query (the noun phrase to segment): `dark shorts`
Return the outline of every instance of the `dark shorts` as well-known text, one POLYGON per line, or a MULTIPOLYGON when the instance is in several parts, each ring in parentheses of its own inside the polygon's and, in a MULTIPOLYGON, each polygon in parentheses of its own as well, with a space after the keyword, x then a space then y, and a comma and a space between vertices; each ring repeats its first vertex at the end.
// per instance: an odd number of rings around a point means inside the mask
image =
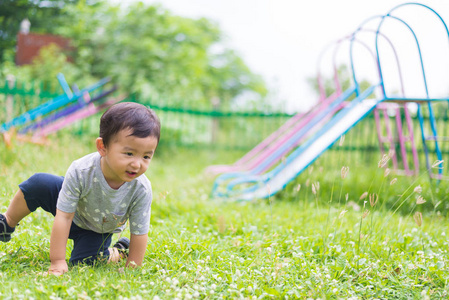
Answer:
MULTIPOLYGON (((18 185, 24 195, 25 200, 30 211, 34 211, 40 207, 54 216, 56 215, 56 208, 59 192, 61 189, 64 177, 43 173, 36 173, 27 180, 18 185)), ((109 248, 111 244, 112 233, 104 233, 102 234, 89 230, 82 229, 72 222, 69 235, 69 239, 73 239, 74 243, 69 262, 72 264, 85 263, 92 264, 99 259, 107 259, 109 256, 109 248)))

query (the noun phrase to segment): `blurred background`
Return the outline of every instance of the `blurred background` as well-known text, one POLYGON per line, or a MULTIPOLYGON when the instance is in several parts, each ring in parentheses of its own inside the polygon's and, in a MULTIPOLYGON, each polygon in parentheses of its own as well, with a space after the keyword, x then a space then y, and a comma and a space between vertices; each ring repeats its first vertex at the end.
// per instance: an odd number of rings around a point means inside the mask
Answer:
MULTIPOLYGON (((163 122, 166 139, 161 142, 175 145, 240 150, 251 149, 295 114, 304 113, 336 89, 333 80, 336 69, 344 91, 352 82, 349 35, 363 24, 365 31, 357 35, 358 40, 365 43, 372 51, 376 48, 374 36, 381 16, 404 1, 394 0, 367 1, 345 0, 340 1, 322 0, 307 2, 281 0, 213 1, 200 0, 132 1, 64 0, 0 1, 0 102, 4 108, 0 113, 0 120, 6 123, 59 96, 66 96, 106 79, 108 84, 90 91, 90 98, 101 99, 95 109, 99 112, 107 106, 99 106, 109 93, 117 100, 138 101, 155 109, 163 122), (317 79, 319 73, 325 95, 321 95, 317 79), (335 44, 341 41, 337 52, 335 44)), ((431 97, 443 97, 448 94, 449 60, 446 30, 436 15, 421 7, 406 7, 393 13, 411 24, 419 37, 431 97)), ((413 36, 399 23, 389 19, 383 23, 382 29, 394 43, 403 70, 405 93, 407 97, 426 97, 413 36)), ((351 151, 378 154, 378 139, 372 116, 354 129, 347 140, 351 151)), ((374 57, 360 45, 355 45, 353 60, 358 79, 365 87, 379 81, 374 57)), ((400 90, 394 54, 382 39, 379 44, 388 95, 397 94, 400 90)), ((98 116, 81 118, 63 130, 80 135, 97 135, 98 116)), ((449 20, 449 2, 443 0, 421 1, 438 12, 444 19, 449 20)), ((445 112, 440 125, 445 133, 445 112)), ((419 136, 419 125, 412 129, 419 136)))

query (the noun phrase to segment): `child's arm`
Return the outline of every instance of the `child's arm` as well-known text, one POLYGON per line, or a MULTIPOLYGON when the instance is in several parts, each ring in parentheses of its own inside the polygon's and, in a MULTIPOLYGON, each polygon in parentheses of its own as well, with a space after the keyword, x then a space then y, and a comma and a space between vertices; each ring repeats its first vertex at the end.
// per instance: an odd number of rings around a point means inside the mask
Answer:
POLYGON ((131 267, 140 266, 142 265, 146 249, 147 248, 148 236, 147 234, 141 235, 137 235, 131 234, 129 250, 129 255, 127 260, 126 265, 131 267))
POLYGON ((73 218, 75 213, 67 213, 57 209, 52 230, 50 242, 50 256, 51 264, 49 269, 49 273, 55 275, 61 275, 68 271, 68 268, 66 260, 66 250, 67 242, 73 218))

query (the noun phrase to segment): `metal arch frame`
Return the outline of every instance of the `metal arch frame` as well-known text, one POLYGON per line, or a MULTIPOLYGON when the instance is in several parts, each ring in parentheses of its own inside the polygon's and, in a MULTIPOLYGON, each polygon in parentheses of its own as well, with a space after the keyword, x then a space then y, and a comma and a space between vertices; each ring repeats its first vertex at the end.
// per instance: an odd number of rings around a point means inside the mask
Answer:
MULTIPOLYGON (((354 84, 356 88, 356 94, 360 91, 360 87, 356 78, 353 57, 353 46, 354 42, 361 42, 355 38, 357 34, 362 31, 368 32, 372 32, 376 34, 376 38, 380 35, 385 39, 393 51, 396 61, 401 88, 402 96, 405 97, 402 72, 398 55, 394 46, 390 39, 383 33, 374 30, 362 28, 370 21, 384 16, 373 16, 363 22, 350 36, 350 60, 354 84)), ((410 115, 406 107, 404 107, 404 111, 408 130, 410 136, 409 138, 412 144, 412 151, 413 161, 416 171, 419 167, 419 161, 413 135, 412 122, 410 115)), ((407 160, 406 159, 405 140, 403 134, 401 121, 399 119, 399 108, 396 109, 396 122, 398 126, 398 131, 405 172, 407 174, 412 174, 415 172, 410 172, 407 160)), ((380 67, 378 59, 378 53, 376 50, 376 56, 366 44, 362 43, 372 55, 376 64, 379 80, 382 82, 380 67)), ((395 155, 392 160, 396 169, 397 166, 397 160, 395 155)), ((380 120, 376 114, 376 109, 375 112, 377 125, 379 125, 380 120)), ((384 87, 382 85, 381 88, 385 99, 385 94, 384 87)), ((379 143, 381 143, 381 137, 379 132, 378 135, 379 143)), ((387 130, 390 136, 391 132, 387 130)))
MULTIPOLYGON (((326 97, 324 88, 322 83, 321 70, 321 62, 326 51, 333 46, 334 47, 333 51, 332 58, 334 77, 335 88, 337 93, 341 94, 342 91, 340 81, 338 77, 338 72, 336 64, 336 55, 342 43, 346 41, 350 41, 352 34, 350 34, 328 44, 321 52, 318 58, 317 67, 317 77, 318 85, 320 96, 320 100, 326 97)), ((387 41, 394 51, 399 71, 401 84, 402 84, 402 73, 400 69, 399 62, 395 49, 389 38, 385 35, 381 34, 387 41)), ((368 50, 373 57, 374 61, 377 62, 376 55, 367 44, 359 40, 354 40, 368 50)), ((363 29, 366 31, 373 31, 371 30, 363 29)), ((378 68, 377 71, 380 75, 378 68)))
MULTIPOLYGON (((384 15, 378 25, 375 42, 378 62, 381 79, 381 86, 384 93, 384 97, 388 99, 385 90, 380 59, 378 44, 378 35, 386 17, 390 17, 399 21, 405 25, 410 31, 415 39, 419 56, 424 86, 426 94, 427 100, 430 100, 425 70, 421 50, 418 39, 415 33, 408 23, 397 17, 391 15, 392 12, 404 6, 414 5, 422 7, 430 11, 439 18, 445 29, 449 39, 449 29, 441 16, 434 10, 428 6, 420 3, 410 2, 412 3, 407 3, 401 4, 393 8, 384 15)), ((430 102, 427 102, 430 118, 430 124, 435 143, 435 150, 437 155, 437 159, 441 161, 442 159, 442 154, 438 143, 436 124, 432 107, 430 102)), ((429 150, 426 143, 426 139, 424 131, 424 125, 422 112, 420 104, 418 106, 418 116, 421 128, 421 136, 426 158, 426 166, 429 171, 431 167, 429 159, 429 150)), ((438 174, 440 178, 442 174, 442 168, 438 168, 438 174)), ((407 100, 406 98, 402 100, 407 100)))
MULTIPOLYGON (((375 42, 378 62, 380 72, 381 80, 381 85, 384 90, 384 85, 382 73, 382 67, 381 67, 379 51, 378 46, 378 36, 380 32, 381 27, 386 17, 390 17, 395 19, 403 23, 410 31, 412 33, 417 45, 419 55, 420 59, 422 74, 426 92, 426 96, 429 98, 428 90, 427 81, 425 74, 424 66, 421 51, 417 37, 415 33, 408 23, 401 19, 397 17, 390 15, 391 13, 399 8, 410 5, 415 5, 423 7, 429 10, 435 14, 439 19, 443 25, 449 38, 449 30, 446 24, 441 16, 434 10, 428 6, 420 3, 410 2, 412 3, 407 3, 401 4, 393 8, 384 15, 382 17, 378 25, 375 42)), ((389 99, 388 98, 384 92, 385 98, 389 99)))
MULTIPOLYGON (((406 157, 405 141, 403 133, 401 120, 399 119, 400 115, 399 108, 400 107, 396 108, 396 121, 399 138, 405 173, 411 175, 417 173, 419 169, 419 161, 416 146, 414 142, 414 137, 412 125, 412 120, 409 112, 406 106, 404 106, 404 113, 408 129, 410 142, 412 143, 412 151, 413 163, 415 167, 415 172, 409 170, 409 166, 406 157)), ((358 31, 362 30, 367 32, 371 32, 381 36, 385 39, 391 48, 395 57, 396 63, 400 84, 402 96, 405 98, 405 94, 403 78, 398 54, 391 40, 384 33, 371 29, 363 29, 363 24, 358 31)), ((379 123, 380 121, 378 113, 379 108, 374 110, 374 113, 376 117, 376 121, 379 123)), ((393 163, 397 168, 396 156, 393 156, 393 163)), ((381 144, 381 138, 380 133, 378 127, 378 139, 381 144)), ((377 69, 379 73, 379 77, 381 77, 380 68, 379 70, 379 64, 377 69)))
MULTIPOLYGON (((321 65, 322 59, 324 55, 327 51, 329 49, 333 46, 340 44, 345 38, 341 38, 341 39, 334 41, 330 43, 321 51, 317 61, 317 78, 319 93, 320 94, 319 99, 321 101, 326 98, 325 90, 323 86, 321 72, 321 65)), ((341 87, 339 83, 338 75, 335 63, 335 61, 333 61, 333 65, 334 81, 336 88, 336 92, 340 92, 341 94, 341 87)))

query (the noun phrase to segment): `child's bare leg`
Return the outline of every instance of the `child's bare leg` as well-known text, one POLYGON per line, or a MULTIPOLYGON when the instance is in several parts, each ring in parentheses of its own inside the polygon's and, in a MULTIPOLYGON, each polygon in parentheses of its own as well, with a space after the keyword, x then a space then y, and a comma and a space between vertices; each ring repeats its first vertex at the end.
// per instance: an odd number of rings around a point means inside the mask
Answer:
POLYGON ((15 227, 19 222, 21 220, 26 216, 32 212, 29 210, 22 191, 19 189, 11 201, 7 210, 4 214, 6 218, 7 222, 10 227, 15 227))

